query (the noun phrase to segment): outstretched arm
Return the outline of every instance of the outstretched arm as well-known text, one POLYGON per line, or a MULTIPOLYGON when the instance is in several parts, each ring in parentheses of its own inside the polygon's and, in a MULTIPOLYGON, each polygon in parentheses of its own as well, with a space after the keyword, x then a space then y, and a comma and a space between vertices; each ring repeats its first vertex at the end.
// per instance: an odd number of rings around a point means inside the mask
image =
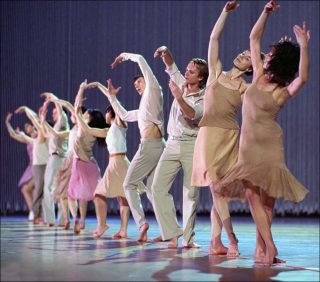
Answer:
POLYGON ((219 41, 226 22, 229 13, 236 9, 241 5, 235 2, 237 1, 230 1, 228 2, 227 2, 222 11, 219 17, 212 30, 210 37, 208 49, 208 59, 209 75, 208 82, 209 84, 212 79, 216 79, 219 75, 221 73, 222 69, 221 61, 219 59, 219 41))
POLYGON ((275 0, 270 0, 265 6, 263 11, 258 20, 252 29, 250 35, 250 48, 251 56, 253 71, 253 81, 254 81, 263 74, 263 62, 261 58, 261 41, 264 31, 267 20, 270 13, 277 10, 280 6, 277 4, 275 0))
POLYGON ((306 22, 303 22, 303 26, 301 27, 297 25, 294 26, 293 29, 294 32, 298 43, 300 47, 300 53, 299 72, 298 77, 297 77, 291 82, 287 88, 288 91, 290 96, 294 96, 299 90, 306 82, 308 80, 309 68, 308 44, 308 43, 310 39, 310 32, 307 28, 306 22))
POLYGON ((143 56, 139 54, 127 53, 121 53, 114 61, 111 65, 112 69, 116 67, 119 64, 127 60, 130 60, 134 62, 138 63, 139 66, 146 83, 146 87, 152 87, 152 88, 156 87, 160 87, 158 81, 154 75, 150 67, 143 56))
POLYGON ((42 131, 42 127, 40 123, 40 121, 36 113, 32 110, 26 106, 22 106, 15 110, 15 113, 21 113, 25 112, 25 113, 28 118, 32 123, 35 128, 39 131, 42 131))
POLYGON ((11 117, 12 117, 12 113, 9 112, 6 117, 6 126, 9 134, 11 138, 12 138, 19 142, 27 144, 33 142, 33 139, 25 134, 24 132, 19 130, 20 129, 14 130, 10 123, 11 117))

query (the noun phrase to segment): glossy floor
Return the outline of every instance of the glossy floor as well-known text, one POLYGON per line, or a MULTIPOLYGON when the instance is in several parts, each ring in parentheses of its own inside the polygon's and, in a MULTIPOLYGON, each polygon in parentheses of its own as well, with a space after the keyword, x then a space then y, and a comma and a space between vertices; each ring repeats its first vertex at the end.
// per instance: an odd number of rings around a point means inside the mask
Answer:
MULTIPOLYGON (((196 242, 203 247, 199 249, 167 249, 165 243, 154 244, 150 242, 141 245, 135 241, 139 232, 131 218, 128 230, 129 239, 113 240, 111 235, 118 231, 119 221, 118 216, 113 216, 108 219, 109 228, 102 239, 97 240, 92 237, 92 232, 95 228, 97 223, 95 217, 88 217, 85 230, 79 235, 74 235, 72 230, 66 231, 59 227, 53 227, 49 228, 42 225, 36 226, 27 222, 25 217, 17 216, 1 217, 1 281, 136 281, 319 281, 319 220, 315 218, 276 218, 272 228, 275 242, 278 248, 280 258, 286 260, 286 264, 265 267, 260 265, 255 265, 252 259, 255 242, 255 227, 250 217, 233 217, 234 228, 239 240, 239 246, 241 254, 238 259, 228 259, 223 256, 208 256, 208 248, 210 237, 210 220, 208 216, 198 217, 196 228, 196 242)), ((150 225, 148 236, 150 240, 159 235, 158 227, 154 218, 148 217, 150 225)), ((223 240, 226 244, 226 238, 224 233, 223 240)))

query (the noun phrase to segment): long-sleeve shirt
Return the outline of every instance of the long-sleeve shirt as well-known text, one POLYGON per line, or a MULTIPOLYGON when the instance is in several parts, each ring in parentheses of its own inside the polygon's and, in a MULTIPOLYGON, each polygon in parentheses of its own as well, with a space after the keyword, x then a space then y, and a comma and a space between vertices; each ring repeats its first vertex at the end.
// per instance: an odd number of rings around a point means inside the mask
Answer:
POLYGON ((180 138, 184 136, 191 137, 196 137, 198 133, 199 129, 198 124, 203 114, 204 96, 204 88, 197 92, 187 94, 184 90, 185 79, 178 69, 175 63, 165 70, 169 75, 172 81, 173 81, 177 84, 179 88, 183 90, 183 94, 182 96, 184 100, 195 112, 195 116, 191 119, 186 116, 181 109, 179 104, 175 98, 171 107, 167 129, 169 136, 176 138, 180 138))
POLYGON ((148 127, 151 125, 156 125, 162 133, 162 137, 164 134, 164 128, 163 105, 163 96, 162 89, 152 71, 143 56, 138 54, 126 53, 122 53, 121 56, 126 60, 130 60, 134 62, 138 63, 143 76, 145 80, 146 86, 140 101, 139 108, 135 110, 128 111, 123 107, 121 105, 115 96, 116 95, 108 95, 109 100, 115 112, 123 121, 132 122, 137 121, 140 132, 141 133, 148 127))
MULTIPOLYGON (((49 153, 50 155, 54 154, 58 154, 61 157, 65 157, 67 152, 68 146, 68 138, 54 137, 49 137, 49 153)), ((69 129, 69 125, 68 120, 66 115, 63 111, 60 118, 54 125, 54 130, 59 131, 67 130, 69 129)))

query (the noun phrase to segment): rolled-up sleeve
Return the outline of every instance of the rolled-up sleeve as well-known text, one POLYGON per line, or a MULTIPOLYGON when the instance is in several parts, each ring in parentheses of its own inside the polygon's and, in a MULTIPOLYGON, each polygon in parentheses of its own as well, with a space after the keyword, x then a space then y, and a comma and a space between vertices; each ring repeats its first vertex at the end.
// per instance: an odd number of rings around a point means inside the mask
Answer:
POLYGON ((165 70, 170 77, 171 80, 177 84, 181 90, 185 83, 185 79, 184 77, 181 73, 177 67, 175 63, 172 64, 172 65, 165 70))
POLYGON ((124 121, 130 122, 134 122, 138 120, 138 110, 127 111, 120 103, 114 95, 108 95, 108 98, 111 105, 116 114, 117 115, 124 121))

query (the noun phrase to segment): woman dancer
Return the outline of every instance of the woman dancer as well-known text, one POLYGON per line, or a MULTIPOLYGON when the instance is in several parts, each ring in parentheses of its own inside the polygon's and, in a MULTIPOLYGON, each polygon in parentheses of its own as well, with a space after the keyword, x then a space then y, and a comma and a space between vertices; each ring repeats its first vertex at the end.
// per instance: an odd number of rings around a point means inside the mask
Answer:
POLYGON ((211 33, 208 50, 209 77, 207 82, 204 100, 204 114, 199 124, 200 128, 196 141, 195 146, 193 162, 194 163, 192 176, 192 185, 199 186, 210 186, 213 201, 213 205, 211 211, 211 240, 208 252, 212 255, 223 255, 227 254, 228 257, 235 257, 239 255, 238 247, 237 245, 238 241, 233 231, 228 205, 227 199, 219 196, 215 191, 216 183, 235 163, 237 159, 239 128, 236 117, 238 110, 241 106, 242 95, 248 86, 242 78, 244 74, 252 75, 252 68, 250 54, 248 50, 240 54, 234 59, 232 68, 224 73, 219 56, 219 40, 229 14, 233 11, 238 8, 240 4, 235 1, 228 1, 224 7, 211 33), (227 233, 229 244, 228 249, 224 246, 221 240, 221 235, 223 225, 227 233))
MULTIPOLYGON (((35 189, 33 197, 32 209, 34 214, 34 224, 39 224, 42 213, 42 205, 44 186, 44 178, 46 166, 49 157, 48 144, 46 136, 45 138, 44 130, 40 123, 38 115, 32 110, 26 106, 20 106, 14 113, 22 113, 24 112, 37 130, 37 136, 38 137, 34 138, 33 144, 32 159, 33 159, 32 166, 32 171, 35 183, 35 189)), ((43 107, 40 107, 38 112, 40 117, 43 111, 43 107)))
POLYGON ((32 171, 32 157, 33 143, 33 139, 36 138, 37 133, 34 127, 29 123, 24 123, 24 132, 18 129, 14 130, 10 123, 12 117, 12 113, 9 112, 6 117, 6 126, 10 137, 19 142, 26 144, 27 151, 29 159, 29 163, 19 181, 18 186, 21 187, 21 191, 23 195, 29 211, 28 221, 34 221, 34 214, 32 210, 32 206, 34 189, 34 185, 35 185, 33 176, 32 171))
MULTIPOLYGON (((97 229, 94 233, 95 238, 100 238, 107 229, 109 228, 106 223, 107 211, 107 198, 111 198, 116 197, 120 207, 121 226, 119 232, 113 235, 114 240, 115 239, 127 238, 127 229, 130 212, 129 206, 124 194, 123 183, 130 163, 126 155, 127 150, 126 141, 127 123, 122 120, 113 110, 112 106, 109 106, 106 111, 106 122, 111 125, 106 138, 109 154, 109 162, 103 177, 100 181, 95 191, 95 198, 94 200, 98 223, 97 229)), ((88 87, 97 87, 106 97, 110 96, 109 91, 113 93, 118 92, 120 88, 115 89, 112 85, 111 80, 108 80, 108 88, 107 88, 98 82, 90 83, 88 87)), ((141 189, 145 188, 142 182, 141 189)))
POLYGON ((80 229, 84 229, 85 225, 85 220, 87 208, 87 202, 94 199, 94 192, 100 178, 100 170, 92 152, 93 147, 96 141, 98 141, 98 145, 105 146, 105 140, 108 130, 104 115, 98 110, 88 109, 82 116, 81 111, 81 107, 83 99, 83 91, 88 88, 86 81, 81 84, 75 102, 75 115, 78 127, 78 129, 74 143, 74 154, 68 190, 68 201, 70 210, 74 220, 74 233, 79 235, 80 229), (80 225, 77 216, 77 200, 80 200, 80 225))
POLYGON ((243 118, 240 141, 238 161, 222 180, 217 191, 230 197, 247 197, 251 213, 257 228, 257 238, 254 258, 257 263, 269 264, 283 262, 276 258, 277 250, 272 237, 271 226, 274 206, 276 198, 281 198, 295 202, 300 202, 309 191, 290 173, 285 163, 282 131, 276 120, 279 111, 290 98, 294 97, 308 79, 308 42, 310 38, 310 33, 307 29, 306 23, 301 27, 296 24, 293 28, 298 44, 294 44, 286 37, 272 46, 264 61, 260 59, 261 40, 269 14, 278 9, 277 1, 271 1, 266 4, 262 13, 252 30, 250 36, 250 45, 252 62, 254 74, 252 84, 248 89, 244 97, 242 114, 243 118), (297 71, 299 75, 295 78, 297 71))

